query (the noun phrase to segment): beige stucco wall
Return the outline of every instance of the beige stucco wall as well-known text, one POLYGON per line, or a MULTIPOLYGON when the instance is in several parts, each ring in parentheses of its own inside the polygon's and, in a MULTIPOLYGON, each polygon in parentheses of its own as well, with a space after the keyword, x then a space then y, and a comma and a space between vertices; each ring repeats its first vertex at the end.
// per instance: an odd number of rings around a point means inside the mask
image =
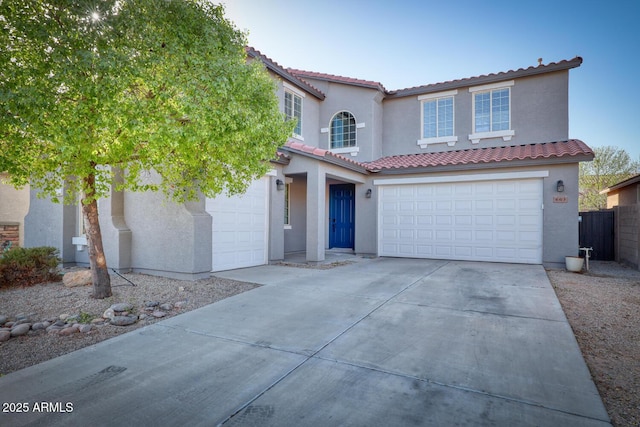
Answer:
POLYGON ((24 218, 29 209, 29 186, 27 186, 18 190, 11 186, 2 182, 8 177, 6 174, 0 174, 0 222, 15 222, 20 224, 20 246, 24 246, 24 218))

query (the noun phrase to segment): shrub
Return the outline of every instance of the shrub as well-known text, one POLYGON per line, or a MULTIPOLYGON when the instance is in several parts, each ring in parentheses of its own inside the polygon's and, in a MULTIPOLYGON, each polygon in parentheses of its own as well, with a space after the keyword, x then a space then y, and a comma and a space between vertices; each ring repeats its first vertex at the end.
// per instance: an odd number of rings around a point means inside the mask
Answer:
POLYGON ((44 247, 24 248, 18 247, 2 253, 0 257, 0 287, 29 286, 49 281, 59 281, 58 264, 62 261, 58 256, 58 249, 51 247, 44 247))

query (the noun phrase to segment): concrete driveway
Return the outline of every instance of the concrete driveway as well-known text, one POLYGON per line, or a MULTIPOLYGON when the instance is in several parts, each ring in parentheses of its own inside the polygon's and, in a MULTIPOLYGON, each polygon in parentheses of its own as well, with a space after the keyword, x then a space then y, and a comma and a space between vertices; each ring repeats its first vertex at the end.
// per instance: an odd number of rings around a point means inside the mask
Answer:
POLYGON ((352 264, 327 270, 266 266, 225 272, 219 276, 265 284, 259 288, 0 378, 0 402, 27 403, 32 412, 19 414, 0 413, 0 425, 93 426, 111 425, 204 426, 274 426, 393 425, 606 426, 610 422, 562 309, 541 266, 384 258, 358 260, 352 264), (33 412, 35 402, 55 402, 53 413, 33 412))

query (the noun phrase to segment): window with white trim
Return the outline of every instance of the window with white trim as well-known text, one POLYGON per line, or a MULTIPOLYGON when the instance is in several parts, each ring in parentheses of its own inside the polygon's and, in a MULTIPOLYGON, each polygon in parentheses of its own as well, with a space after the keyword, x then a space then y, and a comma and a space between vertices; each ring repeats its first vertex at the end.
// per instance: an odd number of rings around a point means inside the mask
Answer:
POLYGON ((446 143, 450 146, 454 146, 457 141, 455 134, 455 103, 454 98, 458 90, 449 91, 418 96, 421 106, 421 139, 416 142, 423 148, 431 144, 442 143, 446 143))
POLYGON ((346 111, 339 112, 332 118, 330 126, 330 145, 331 149, 338 149, 352 147, 357 147, 356 130, 356 120, 352 114, 346 111))
POLYGON ((511 88, 514 84, 514 81, 495 83, 471 88, 468 89, 473 95, 473 134, 469 135, 469 139, 474 143, 478 143, 480 139, 502 137, 504 141, 510 140, 514 133, 511 127, 511 88))
POLYGON ((286 120, 296 120, 296 125, 293 132, 295 137, 301 137, 302 133, 302 97, 297 94, 287 90, 285 90, 284 99, 284 109, 286 120))
POLYGON ((475 133, 506 130, 510 130, 510 88, 495 90, 484 92, 474 94, 475 110, 475 133))

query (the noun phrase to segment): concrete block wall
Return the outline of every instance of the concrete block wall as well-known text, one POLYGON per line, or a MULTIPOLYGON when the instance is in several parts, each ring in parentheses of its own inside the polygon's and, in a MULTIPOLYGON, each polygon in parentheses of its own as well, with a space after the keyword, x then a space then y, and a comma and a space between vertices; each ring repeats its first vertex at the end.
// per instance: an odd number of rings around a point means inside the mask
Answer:
POLYGON ((615 226, 615 245, 616 261, 621 263, 630 265, 636 268, 640 269, 640 204, 625 206, 618 206, 614 208, 615 226))

